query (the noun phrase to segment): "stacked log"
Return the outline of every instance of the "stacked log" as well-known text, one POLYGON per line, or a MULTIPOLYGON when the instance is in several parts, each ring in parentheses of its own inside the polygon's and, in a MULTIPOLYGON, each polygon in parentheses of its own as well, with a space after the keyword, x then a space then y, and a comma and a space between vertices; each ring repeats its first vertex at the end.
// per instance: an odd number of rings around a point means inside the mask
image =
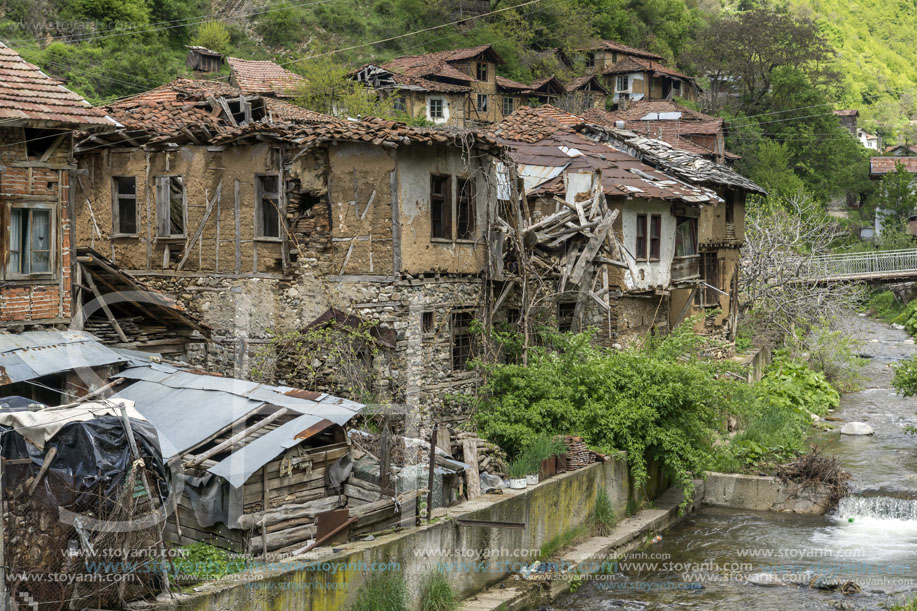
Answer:
POLYGON ((251 537, 250 544, 253 553, 270 552, 314 538, 316 531, 315 521, 317 514, 343 507, 347 499, 342 495, 335 495, 307 503, 285 505, 276 509, 242 515, 239 520, 239 528, 260 533, 263 526, 265 534, 251 537))
POLYGON ((458 434, 452 444, 452 456, 463 456, 464 462, 468 463, 468 458, 464 456, 463 445, 466 440, 473 440, 476 448, 477 453, 478 471, 505 477, 507 473, 508 460, 504 451, 494 444, 478 437, 474 433, 468 432, 464 432, 458 434))

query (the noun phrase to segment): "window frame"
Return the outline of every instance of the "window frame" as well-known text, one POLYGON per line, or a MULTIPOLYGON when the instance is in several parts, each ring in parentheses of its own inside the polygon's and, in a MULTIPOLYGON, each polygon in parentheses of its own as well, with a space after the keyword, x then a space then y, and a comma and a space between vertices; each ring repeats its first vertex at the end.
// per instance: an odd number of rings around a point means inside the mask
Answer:
POLYGON ((644 213, 638 213, 636 216, 634 254, 635 260, 640 261, 647 261, 648 247, 648 227, 648 215, 644 213))
POLYGON ((628 75, 619 75, 616 77, 615 90, 617 92, 630 92, 630 83, 628 75), (622 88, 621 84, 623 78, 624 85, 622 88))
POLYGON ((471 322, 473 321, 473 311, 469 310, 456 310, 450 313, 450 353, 452 368, 452 372, 467 372, 466 364, 473 358, 473 338, 470 331, 471 322), (467 316, 467 326, 462 326, 456 322, 466 322, 464 318, 467 316))
POLYGON ((596 64, 596 52, 587 52, 585 58, 585 68, 594 68, 596 64))
POLYGON ((283 206, 282 189, 280 183, 280 175, 273 173, 256 173, 254 180, 255 187, 254 226, 254 239, 265 242, 281 242, 283 238, 282 226, 284 205, 283 206), (271 195, 274 195, 277 202, 277 236, 265 235, 263 223, 263 216, 262 212, 265 200, 271 195), (267 192, 263 190, 263 178, 274 178, 277 182, 277 192, 267 192))
POLYGON ((435 314, 433 310, 421 311, 421 330, 424 335, 429 335, 435 333, 435 314))
POLYGON ((138 210, 137 203, 137 181, 136 176, 112 176, 111 180, 112 188, 112 237, 135 237, 139 236, 138 210), (134 232, 127 232, 122 230, 121 219, 121 209, 120 204, 122 199, 132 199, 134 203, 134 232), (134 193, 125 195, 120 193, 119 182, 121 179, 130 179, 134 181, 134 193))
MULTIPOLYGON (((26 281, 35 280, 44 281, 56 278, 58 266, 57 261, 59 254, 57 228, 57 204, 52 202, 10 202, 6 204, 4 212, 8 221, 5 229, 9 255, 7 263, 2 267, 3 279, 26 281), (44 271, 35 273, 31 272, 26 274, 11 270, 12 255, 12 231, 13 223, 12 218, 14 209, 28 210, 30 215, 29 228, 32 228, 31 215, 31 210, 38 210, 47 211, 49 219, 48 240, 48 271, 44 271)), ((22 255, 20 251, 20 270, 21 268, 22 255)))
POLYGON ((447 174, 442 174, 430 173, 430 191, 429 195, 430 207, 430 237, 431 241, 453 241, 452 204, 452 176, 447 174), (439 222, 441 235, 435 235, 435 229, 437 225, 435 220, 434 209, 438 202, 441 212, 441 217, 439 222), (443 185, 442 193, 437 193, 434 189, 434 185, 436 181, 442 181, 443 185))
POLYGON ((575 315, 576 302, 570 301, 557 301, 557 324, 558 332, 570 332, 573 330, 573 326, 575 315))
POLYGON ((650 214, 649 224, 648 261, 659 261, 661 257, 662 214, 650 214))
POLYGON ((156 240, 184 240, 187 236, 188 207, 187 204, 187 190, 183 175, 177 174, 168 174, 155 176, 156 194, 155 200, 156 204, 156 240), (171 179, 180 178, 182 187, 182 234, 171 234, 171 179), (163 210, 162 210, 164 190, 164 184, 169 186, 166 197, 169 213, 165 219, 162 218, 163 210), (164 220, 168 221, 169 225, 170 233, 166 234, 161 233, 164 220))
POLYGON ((474 177, 456 177, 455 181, 456 185, 455 234, 456 241, 475 241, 477 198, 477 186, 474 177), (466 227, 463 228, 463 219, 466 227))
POLYGON ((503 96, 502 105, 502 112, 505 117, 513 113, 515 109, 515 99, 511 96, 503 96), (509 111, 507 111, 507 102, 509 105, 509 111))
POLYGON ((432 120, 439 119, 445 119, 445 111, 446 103, 444 98, 440 97, 431 97, 427 99, 427 114, 432 120), (438 114, 434 114, 433 107, 434 103, 438 103, 439 107, 438 114))
POLYGON ((393 110, 401 112, 407 112, 407 101, 406 96, 393 96, 393 110))
POLYGON ((478 93, 476 95, 476 106, 477 112, 488 112, 488 94, 478 93))
POLYGON ((477 62, 476 71, 476 77, 478 81, 486 82, 488 81, 489 69, 487 62, 477 62))

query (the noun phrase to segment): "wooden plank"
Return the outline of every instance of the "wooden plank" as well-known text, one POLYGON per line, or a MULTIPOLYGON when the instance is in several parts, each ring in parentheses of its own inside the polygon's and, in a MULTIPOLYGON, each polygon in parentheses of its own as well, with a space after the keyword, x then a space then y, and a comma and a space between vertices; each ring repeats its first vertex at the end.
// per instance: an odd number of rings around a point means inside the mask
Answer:
POLYGON ((345 504, 347 498, 343 495, 333 495, 305 503, 284 505, 274 509, 248 514, 243 514, 239 519, 239 527, 244 530, 249 530, 260 524, 263 519, 267 527, 289 519, 308 517, 314 518, 317 514, 341 507, 345 504))
POLYGON ((599 249, 607 234, 618 215, 619 211, 616 209, 606 215, 587 244, 570 274, 569 281, 575 284, 579 284, 587 266, 597 254, 599 249))
POLYGON ((475 439, 462 439, 463 461, 469 466, 465 471, 466 494, 469 501, 479 497, 481 493, 480 488, 480 479, 478 466, 477 443, 475 439))
POLYGON ((185 468, 192 468, 204 461, 219 453, 231 448, 256 431, 272 423, 289 411, 287 408, 282 408, 265 418, 203 453, 196 456, 191 460, 185 463, 185 468))
POLYGON ((346 496, 369 502, 373 502, 379 500, 380 494, 379 492, 373 492, 353 485, 346 482, 343 487, 343 491, 346 496))
POLYGON ((218 189, 216 206, 215 227, 215 260, 214 269, 215 273, 219 273, 220 247, 220 237, 221 229, 220 225, 221 215, 221 196, 220 189, 218 189))
POLYGON ((121 327, 112 313, 105 300, 100 293, 93 280, 92 273, 87 269, 84 277, 89 287, 96 299, 99 303, 110 324, 118 335, 122 342, 128 342, 128 339, 121 327))
POLYGON ((194 245, 201 236, 205 226, 220 196, 222 184, 222 178, 217 186, 216 191, 213 197, 207 204, 206 209, 202 218, 190 241, 186 245, 185 251, 177 267, 180 271, 187 260, 194 245))
MULTIPOLYGON (((235 244, 235 266, 234 270, 236 274, 241 273, 241 222, 240 199, 239 195, 240 191, 240 182, 237 178, 234 182, 234 212, 235 244)), ((253 269, 253 273, 258 271, 253 269)))
POLYGON ((252 553, 273 551, 289 545, 294 542, 304 541, 313 538, 316 532, 316 527, 313 525, 305 525, 263 535, 259 537, 251 537, 250 542, 252 553), (262 543, 266 541, 266 546, 262 543))

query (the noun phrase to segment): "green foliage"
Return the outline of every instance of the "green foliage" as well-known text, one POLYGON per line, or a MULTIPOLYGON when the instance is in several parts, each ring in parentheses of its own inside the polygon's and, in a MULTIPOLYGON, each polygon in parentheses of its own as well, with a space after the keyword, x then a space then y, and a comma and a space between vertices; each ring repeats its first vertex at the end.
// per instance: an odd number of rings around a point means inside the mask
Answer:
POLYGON ((917 300, 913 300, 907 304, 897 318, 891 322, 902 324, 909 335, 917 336, 917 300))
POLYGON ((900 394, 906 397, 911 397, 917 395, 917 357, 913 357, 898 364, 894 370, 893 385, 900 394))
POLYGON ((335 64, 331 59, 316 59, 303 62, 298 68, 306 80, 295 98, 297 104, 314 111, 340 117, 357 117, 364 116, 389 117, 394 114, 391 98, 377 96, 376 91, 349 78, 349 69, 342 65, 335 64))
POLYGON ((889 223, 901 233, 905 233, 903 225, 917 209, 917 192, 913 185, 914 176, 905 169, 904 165, 899 163, 895 171, 884 175, 879 186, 870 200, 870 207, 881 219, 883 233, 889 223))
POLYGON ((873 294, 868 303, 867 310, 870 315, 883 321, 889 323, 897 322, 907 307, 899 301, 893 292, 887 290, 873 294))
POLYGON ((778 351, 775 356, 764 377, 755 387, 756 392, 761 399, 787 410, 794 410, 806 416, 813 414, 821 416, 826 415, 829 409, 836 409, 839 405, 840 395, 831 385, 824 374, 813 370, 804 363, 788 357, 785 352, 778 351))
POLYGON ((525 478, 526 475, 531 472, 531 461, 525 456, 521 456, 508 464, 508 476, 513 479, 520 479, 525 478))
POLYGON ((883 609, 887 609, 887 611, 917 611, 917 597, 913 598, 905 599, 891 603, 887 603, 881 606, 883 609))
POLYGON ((218 21, 207 21, 199 26, 197 31, 191 41, 191 45, 201 46, 219 53, 226 53, 230 47, 230 35, 229 31, 225 25, 218 21))
POLYGON ((597 491, 593 516, 593 520, 595 528, 599 535, 604 536, 609 534, 616 524, 617 518, 611 500, 604 487, 600 487, 597 491))
POLYGON ((547 541, 539 548, 539 554, 538 559, 544 561, 554 557, 557 553, 570 545, 577 540, 583 537, 589 530, 587 524, 582 524, 563 532, 547 541))
POLYGON ((529 365, 499 364, 482 366, 486 376, 485 399, 475 418, 482 434, 516 456, 540 434, 574 434, 583 437, 590 446, 605 450, 618 449, 626 452, 635 485, 640 486, 647 479, 647 459, 653 457, 659 461, 687 493, 692 490, 692 474, 702 472, 711 461, 713 435, 721 423, 721 410, 729 406, 737 383, 717 376, 719 365, 698 359, 684 351, 684 346, 695 346, 697 341, 688 330, 690 322, 667 338, 646 348, 615 351, 605 350, 594 345, 589 333, 547 336, 547 346, 533 348, 529 355, 529 365))
POLYGON ((218 579, 226 575, 243 571, 246 567, 244 560, 231 560, 227 551, 205 543, 195 543, 181 547, 182 555, 173 559, 172 564, 173 577, 180 583, 190 583, 218 579))
POLYGON ((361 585, 357 593, 356 600, 350 611, 408 611, 408 596, 406 583, 401 573, 393 571, 373 572, 361 585))
POLYGON ((863 343, 841 329, 833 328, 829 322, 823 320, 810 328, 808 332, 799 331, 785 339, 786 349, 792 357, 804 363, 817 372, 822 373, 830 384, 840 392, 851 392, 858 389, 858 385, 863 379, 860 370, 866 362, 856 354, 863 343))
POLYGON ((441 571, 433 571, 425 580, 421 589, 421 611, 453 611, 458 608, 459 604, 454 591, 445 576, 441 571))

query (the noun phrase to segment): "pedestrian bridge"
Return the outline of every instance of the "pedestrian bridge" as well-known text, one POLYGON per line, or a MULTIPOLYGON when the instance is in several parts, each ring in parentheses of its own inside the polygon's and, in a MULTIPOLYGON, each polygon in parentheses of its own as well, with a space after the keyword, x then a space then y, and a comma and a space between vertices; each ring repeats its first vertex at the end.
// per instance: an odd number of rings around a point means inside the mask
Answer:
POLYGON ((840 282, 877 282, 917 280, 917 249, 837 254, 818 256, 803 262, 799 271, 799 278, 806 281, 819 283, 840 282))

